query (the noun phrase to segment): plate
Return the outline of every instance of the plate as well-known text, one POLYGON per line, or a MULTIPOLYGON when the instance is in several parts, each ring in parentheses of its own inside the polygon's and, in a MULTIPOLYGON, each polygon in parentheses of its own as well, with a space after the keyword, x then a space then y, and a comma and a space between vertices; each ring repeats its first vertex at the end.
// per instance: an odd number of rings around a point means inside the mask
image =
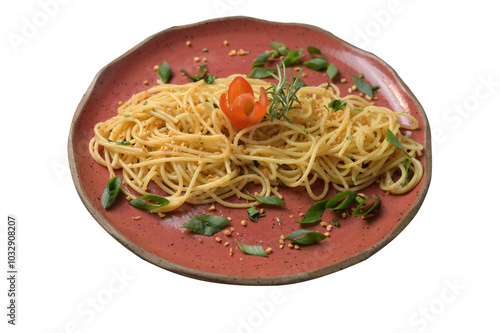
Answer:
MULTIPOLYGON (((68 145, 70 167, 75 186, 83 203, 98 223, 113 237, 131 251, 143 259, 162 268, 185 276, 213 282, 249 285, 274 285, 292 283, 313 279, 341 270, 367 259, 386 245, 406 227, 418 211, 426 195, 431 180, 431 147, 430 130, 424 110, 411 91, 390 66, 377 57, 353 46, 322 29, 304 24, 270 22, 248 17, 230 17, 167 29, 148 38, 103 68, 96 76, 77 107, 71 126, 68 145), (340 71, 334 82, 339 86, 343 96, 352 84, 349 73, 362 73, 369 82, 379 85, 377 105, 386 106, 396 111, 408 112, 418 119, 421 128, 411 132, 412 138, 424 145, 424 154, 420 159, 425 171, 424 176, 416 188, 407 194, 388 196, 374 185, 361 191, 367 195, 378 194, 382 200, 380 212, 376 219, 366 220, 352 217, 342 218, 329 211, 322 218, 330 223, 338 217, 341 227, 333 227, 328 238, 317 244, 292 249, 287 246, 279 247, 280 236, 301 228, 295 223, 313 202, 303 192, 290 189, 281 190, 287 206, 279 208, 266 208, 264 217, 243 227, 241 220, 248 220, 246 209, 228 209, 217 205, 215 211, 209 211, 210 205, 187 205, 164 217, 139 211, 128 204, 124 196, 120 196, 112 209, 106 210, 101 207, 100 198, 109 176, 107 170, 94 161, 88 151, 88 144, 93 135, 93 125, 115 115, 119 101, 125 101, 136 93, 149 88, 159 79, 154 67, 166 60, 174 72, 171 83, 185 84, 190 80, 179 72, 180 67, 195 75, 198 65, 206 62, 209 73, 217 77, 225 77, 235 73, 250 74, 254 58, 270 48, 269 43, 275 41, 283 42, 293 49, 314 46, 320 49, 329 61, 335 63, 340 71), (202 236, 178 227, 193 216, 209 213, 231 217, 233 230, 229 237, 221 233, 211 237, 202 236), (247 244, 261 244, 264 248, 271 247, 273 252, 267 257, 246 256, 237 246, 236 241, 247 244), (338 83, 339 78, 347 78, 347 84, 338 83)), ((324 73, 306 68, 303 80, 310 86, 329 81, 324 73)), ((326 233, 325 228, 318 224, 308 228, 326 233)))

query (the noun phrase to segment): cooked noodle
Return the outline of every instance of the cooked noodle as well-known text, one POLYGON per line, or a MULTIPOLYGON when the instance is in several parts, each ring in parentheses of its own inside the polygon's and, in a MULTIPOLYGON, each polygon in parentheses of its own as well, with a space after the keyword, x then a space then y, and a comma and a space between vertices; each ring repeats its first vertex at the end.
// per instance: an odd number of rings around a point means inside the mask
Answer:
MULTIPOLYGON (((340 191, 348 189, 356 191, 378 181, 382 190, 396 194, 408 192, 416 186, 422 177, 423 169, 417 157, 422 154, 422 145, 403 135, 400 129, 413 130, 418 128, 418 122, 413 116, 374 105, 360 96, 352 95, 341 98, 338 87, 332 84, 315 87, 302 87, 297 94, 302 108, 290 110, 287 116, 290 121, 265 118, 261 122, 240 131, 235 130, 229 120, 217 106, 221 95, 226 92, 235 75, 207 84, 202 81, 181 85, 161 84, 137 94, 118 108, 118 115, 95 125, 95 136, 90 143, 90 153, 99 164, 107 167, 111 177, 115 176, 115 170, 122 169, 122 190, 130 198, 151 193, 167 197, 171 203, 156 211, 171 211, 184 203, 201 204, 216 202, 229 207, 250 207, 254 202, 245 190, 247 184, 254 183, 259 186, 260 196, 279 195, 279 186, 302 187, 314 201, 324 198, 331 186, 340 191), (399 138, 403 148, 412 156, 411 164, 405 166, 407 156, 384 138, 388 128, 399 138), (335 111, 327 107, 330 102, 338 99, 347 101, 344 109, 335 111), (320 193, 313 193, 312 183, 322 183, 320 193), (398 116, 408 118, 412 125, 404 125, 398 121, 398 116)), ((270 84, 262 80, 248 79, 258 97, 260 87, 268 88, 270 84)))

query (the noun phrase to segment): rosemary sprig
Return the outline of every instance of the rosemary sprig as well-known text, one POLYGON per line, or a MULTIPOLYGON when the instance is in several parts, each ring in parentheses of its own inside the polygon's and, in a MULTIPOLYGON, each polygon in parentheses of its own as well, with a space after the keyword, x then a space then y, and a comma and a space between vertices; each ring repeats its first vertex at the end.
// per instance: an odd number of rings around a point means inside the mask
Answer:
POLYGON ((278 80, 277 84, 271 82, 271 87, 267 88, 266 94, 270 95, 270 104, 268 114, 271 118, 271 120, 284 118, 291 123, 290 119, 287 118, 286 114, 293 109, 300 109, 300 106, 292 106, 296 102, 300 105, 301 103, 296 94, 299 89, 303 86, 303 82, 300 79, 303 73, 303 69, 301 69, 296 77, 294 77, 292 70, 289 69, 291 77, 291 82, 287 82, 287 74, 284 62, 281 62, 277 67, 277 75, 271 74, 274 78, 278 80), (282 70, 280 67, 281 64, 282 70))

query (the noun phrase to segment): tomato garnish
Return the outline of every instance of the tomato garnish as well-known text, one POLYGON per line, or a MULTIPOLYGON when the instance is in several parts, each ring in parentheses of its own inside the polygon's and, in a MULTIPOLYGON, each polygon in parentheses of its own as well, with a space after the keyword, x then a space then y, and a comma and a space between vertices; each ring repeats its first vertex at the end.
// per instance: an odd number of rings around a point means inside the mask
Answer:
POLYGON ((259 100, 255 101, 254 93, 250 83, 242 77, 238 76, 232 81, 229 87, 228 92, 221 95, 220 100, 220 108, 229 119, 235 128, 241 130, 261 121, 265 114, 268 100, 263 87, 260 88, 261 95, 259 100))

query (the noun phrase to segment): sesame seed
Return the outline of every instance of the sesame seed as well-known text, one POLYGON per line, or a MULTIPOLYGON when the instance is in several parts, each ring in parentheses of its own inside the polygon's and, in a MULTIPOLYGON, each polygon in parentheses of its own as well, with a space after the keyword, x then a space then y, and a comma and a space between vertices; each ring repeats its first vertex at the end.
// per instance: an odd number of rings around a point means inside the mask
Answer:
POLYGON ((141 216, 133 216, 132 219, 135 220, 140 220, 141 218, 141 216))

